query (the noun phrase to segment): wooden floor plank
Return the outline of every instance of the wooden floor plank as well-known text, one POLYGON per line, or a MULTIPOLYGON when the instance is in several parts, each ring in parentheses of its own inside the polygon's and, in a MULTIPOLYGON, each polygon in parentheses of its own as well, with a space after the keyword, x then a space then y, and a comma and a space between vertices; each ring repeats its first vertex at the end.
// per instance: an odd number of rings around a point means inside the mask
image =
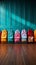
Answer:
POLYGON ((36 65, 36 44, 0 44, 0 65, 36 65))

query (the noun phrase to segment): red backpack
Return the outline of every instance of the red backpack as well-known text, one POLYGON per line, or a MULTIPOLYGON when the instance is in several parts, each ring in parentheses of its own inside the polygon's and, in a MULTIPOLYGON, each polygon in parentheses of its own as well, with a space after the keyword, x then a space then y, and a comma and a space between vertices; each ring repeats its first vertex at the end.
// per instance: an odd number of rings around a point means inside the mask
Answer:
POLYGON ((28 38, 28 42, 33 42, 33 31, 32 30, 28 30, 28 34, 27 32, 28 38))

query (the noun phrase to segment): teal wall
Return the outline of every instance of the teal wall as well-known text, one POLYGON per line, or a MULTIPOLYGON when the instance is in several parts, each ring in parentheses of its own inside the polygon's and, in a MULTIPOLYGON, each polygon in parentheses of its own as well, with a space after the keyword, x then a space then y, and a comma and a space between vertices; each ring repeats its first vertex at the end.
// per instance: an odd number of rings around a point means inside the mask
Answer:
POLYGON ((19 1, 15 2, 9 3, 11 2, 7 3, 1 3, 0 6, 0 30, 6 29, 6 30, 10 31, 12 29, 14 31, 17 29, 21 30, 20 31, 25 28, 26 30, 31 29, 33 30, 36 29, 36 7, 33 3, 27 2, 17 2, 19 1))

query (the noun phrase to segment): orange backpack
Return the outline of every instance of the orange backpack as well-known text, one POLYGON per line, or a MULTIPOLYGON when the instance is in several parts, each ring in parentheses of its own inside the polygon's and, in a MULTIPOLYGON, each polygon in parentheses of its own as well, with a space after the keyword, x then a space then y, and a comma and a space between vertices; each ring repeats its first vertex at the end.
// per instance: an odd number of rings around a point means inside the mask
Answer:
POLYGON ((1 38, 1 42, 6 42, 7 40, 7 31, 6 30, 2 30, 1 38))
POLYGON ((34 30, 34 42, 36 42, 36 30, 34 30))

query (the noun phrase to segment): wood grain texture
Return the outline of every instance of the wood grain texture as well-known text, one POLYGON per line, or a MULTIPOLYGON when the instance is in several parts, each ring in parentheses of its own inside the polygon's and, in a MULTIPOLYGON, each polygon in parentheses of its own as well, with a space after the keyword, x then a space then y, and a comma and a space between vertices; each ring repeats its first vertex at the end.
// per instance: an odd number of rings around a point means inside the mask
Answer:
POLYGON ((0 44, 0 65, 36 65, 36 44, 0 44))

